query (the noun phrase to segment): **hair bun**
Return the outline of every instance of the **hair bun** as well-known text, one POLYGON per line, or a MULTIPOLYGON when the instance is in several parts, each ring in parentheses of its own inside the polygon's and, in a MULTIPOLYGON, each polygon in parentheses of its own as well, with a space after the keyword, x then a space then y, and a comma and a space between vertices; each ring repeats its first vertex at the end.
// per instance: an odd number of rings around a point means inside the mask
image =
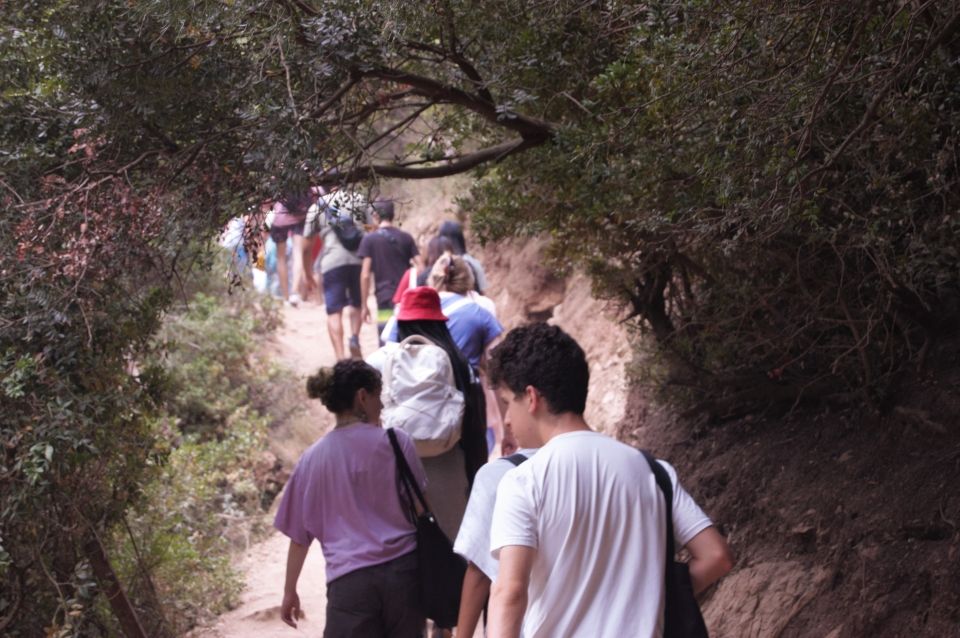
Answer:
POLYGON ((329 368, 321 368, 313 375, 308 377, 306 385, 307 393, 310 398, 323 400, 326 395, 331 391, 334 381, 334 369, 329 368))

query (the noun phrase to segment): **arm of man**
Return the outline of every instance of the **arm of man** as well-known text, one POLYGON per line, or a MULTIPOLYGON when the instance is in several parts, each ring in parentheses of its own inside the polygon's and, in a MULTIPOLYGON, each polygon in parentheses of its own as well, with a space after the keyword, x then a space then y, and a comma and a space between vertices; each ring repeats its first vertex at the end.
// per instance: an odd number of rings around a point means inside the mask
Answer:
POLYGON ((372 279, 372 257, 364 257, 362 261, 360 282, 361 288, 361 320, 365 322, 370 322, 372 318, 369 311, 368 302, 372 279))
POLYGON ((309 547, 308 545, 303 545, 291 540, 288 551, 284 592, 281 608, 281 620, 292 627, 297 628, 297 619, 301 616, 300 601, 296 590, 298 581, 309 547))
POLYGON ((469 562, 464 578, 457 624, 457 635, 467 638, 472 638, 474 634, 482 612, 490 592, 491 581, 473 562, 469 562))
POLYGON ((714 526, 710 526, 700 532, 687 543, 686 548, 691 553, 691 559, 688 564, 694 591, 698 595, 730 571, 734 564, 734 557, 725 539, 714 526))
POLYGON ((493 585, 490 600, 490 620, 488 631, 489 638, 519 638, 523 619, 526 612, 529 580, 536 550, 526 546, 509 545, 501 548, 499 552, 499 572, 496 581, 493 585))

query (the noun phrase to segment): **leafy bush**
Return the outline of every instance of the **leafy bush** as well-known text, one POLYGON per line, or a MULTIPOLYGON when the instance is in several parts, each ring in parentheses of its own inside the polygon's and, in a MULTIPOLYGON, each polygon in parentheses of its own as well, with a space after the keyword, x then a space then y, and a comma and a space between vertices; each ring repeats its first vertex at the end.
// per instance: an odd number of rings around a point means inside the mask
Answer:
POLYGON ((703 407, 718 418, 769 406, 788 407, 806 399, 885 404, 906 366, 921 364, 932 343, 954 330, 960 317, 960 257, 954 240, 960 228, 960 167, 955 141, 960 131, 960 41, 956 1, 919 6, 884 1, 874 5, 815 2, 772 9, 752 2, 651 2, 630 21, 608 31, 617 53, 583 90, 570 96, 578 105, 550 144, 513 157, 489 172, 468 203, 485 237, 542 231, 553 237, 557 262, 582 264, 592 273, 598 293, 620 300, 656 337, 671 371, 663 380, 701 397, 703 407))
POLYGON ((257 516, 270 501, 263 495, 273 464, 264 461, 270 417, 254 404, 271 402, 284 372, 259 357, 257 339, 267 338, 278 322, 277 307, 270 298, 256 296, 246 290, 221 290, 219 273, 192 285, 199 289, 185 306, 168 314, 157 337, 153 355, 143 363, 156 388, 154 399, 161 408, 152 423, 156 446, 149 462, 155 466, 154 479, 144 486, 141 499, 125 514, 124 522, 113 531, 114 565, 142 612, 141 620, 150 626, 150 634, 179 635, 197 622, 234 605, 242 585, 228 561, 240 538, 246 538, 262 524, 257 516))

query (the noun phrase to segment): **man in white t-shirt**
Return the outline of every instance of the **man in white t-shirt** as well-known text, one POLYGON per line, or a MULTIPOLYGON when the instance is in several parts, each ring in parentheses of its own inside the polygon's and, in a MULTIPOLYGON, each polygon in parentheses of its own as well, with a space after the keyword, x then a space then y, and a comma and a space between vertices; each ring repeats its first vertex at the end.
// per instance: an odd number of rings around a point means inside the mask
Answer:
MULTIPOLYGON (((503 477, 498 488, 491 529, 491 553, 499 559, 499 571, 491 592, 489 637, 503 638, 532 638, 575 637, 657 637, 663 634, 664 584, 666 544, 666 505, 647 461, 638 450, 591 430, 583 417, 590 373, 581 347, 557 326, 534 324, 514 329, 492 353, 489 376, 507 405, 505 419, 522 447, 541 447, 535 456, 503 477)), ((733 560, 725 540, 678 482, 673 468, 663 463, 673 483, 673 521, 676 547, 686 547, 692 556, 689 565, 695 592, 701 592, 732 568, 733 560)))

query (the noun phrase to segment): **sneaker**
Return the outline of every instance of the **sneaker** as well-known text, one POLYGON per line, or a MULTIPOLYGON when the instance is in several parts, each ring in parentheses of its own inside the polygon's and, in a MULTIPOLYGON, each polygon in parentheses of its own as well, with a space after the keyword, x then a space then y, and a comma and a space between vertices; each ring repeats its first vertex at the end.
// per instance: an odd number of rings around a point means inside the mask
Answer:
POLYGON ((296 293, 292 293, 289 297, 288 302, 292 307, 299 307, 302 301, 300 295, 296 293))
POLYGON ((362 359, 362 355, 358 335, 350 336, 349 343, 349 348, 351 357, 355 359, 362 359))

